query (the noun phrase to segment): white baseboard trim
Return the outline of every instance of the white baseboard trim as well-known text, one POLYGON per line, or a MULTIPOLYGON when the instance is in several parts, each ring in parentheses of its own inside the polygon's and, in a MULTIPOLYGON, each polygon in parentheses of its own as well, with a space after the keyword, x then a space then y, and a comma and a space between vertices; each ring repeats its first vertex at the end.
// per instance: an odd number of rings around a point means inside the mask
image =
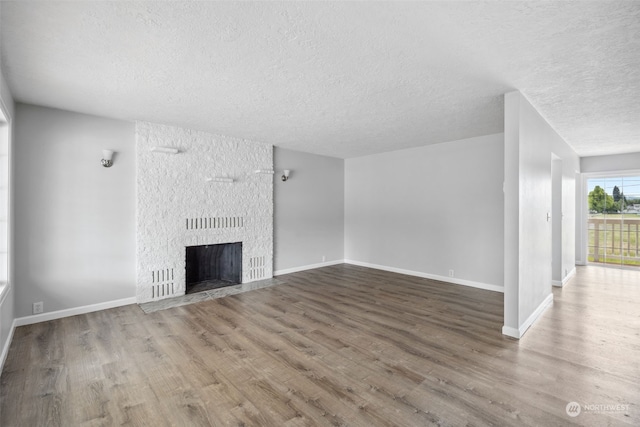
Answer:
POLYGON ((35 315, 21 317, 14 320, 15 327, 33 324, 72 316, 82 314, 108 309, 132 304, 136 304, 136 297, 131 297, 122 299, 73 308, 35 315))
POLYGON ((502 334, 518 339, 520 339, 539 317, 543 314, 545 310, 553 304, 553 295, 551 292, 534 311, 520 326, 518 329, 514 328, 504 325, 502 329, 502 334))
POLYGON ((568 273, 566 277, 560 281, 554 280, 552 281, 552 285, 556 287, 562 287, 571 280, 576 273, 576 269, 575 267, 570 271, 568 273))
POLYGON ((577 271, 575 265, 568 273, 562 281, 563 286, 564 285, 570 281, 576 274, 577 271))
POLYGON ((409 270, 369 263, 345 259, 344 263, 365 267, 407 275, 435 280, 455 284, 503 293, 505 289, 501 286, 462 279, 454 278, 409 270))
POLYGON ((0 355, 0 374, 2 373, 4 366, 13 337, 16 326, 16 320, 14 319, 8 336, 6 342, 3 343, 2 353, 0 355))
POLYGON ((302 271, 313 269, 345 263, 345 260, 341 259, 339 260, 329 261, 320 263, 307 265, 296 267, 285 269, 278 270, 274 272, 274 276, 278 276, 302 271))
POLYGON ((502 334, 510 337, 518 339, 521 337, 520 333, 518 329, 503 325, 502 330, 502 334))

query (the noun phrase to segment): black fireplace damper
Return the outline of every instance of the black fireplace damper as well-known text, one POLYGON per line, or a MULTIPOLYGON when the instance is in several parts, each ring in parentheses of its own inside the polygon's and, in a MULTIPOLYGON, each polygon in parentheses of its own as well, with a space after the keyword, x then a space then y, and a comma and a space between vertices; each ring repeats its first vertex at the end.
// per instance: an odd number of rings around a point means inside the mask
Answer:
POLYGON ((193 293, 211 289, 234 285, 242 283, 242 242, 210 245, 192 246, 186 248, 186 294, 193 293))

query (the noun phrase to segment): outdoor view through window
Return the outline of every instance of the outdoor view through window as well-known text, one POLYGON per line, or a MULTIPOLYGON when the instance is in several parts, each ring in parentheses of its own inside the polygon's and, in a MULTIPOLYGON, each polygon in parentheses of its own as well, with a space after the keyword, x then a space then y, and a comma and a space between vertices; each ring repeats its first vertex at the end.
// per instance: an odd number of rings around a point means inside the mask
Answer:
POLYGON ((640 176, 632 176, 630 177, 616 177, 596 178, 587 180, 588 194, 588 262, 601 263, 640 267, 640 245, 639 241, 640 213, 640 176))

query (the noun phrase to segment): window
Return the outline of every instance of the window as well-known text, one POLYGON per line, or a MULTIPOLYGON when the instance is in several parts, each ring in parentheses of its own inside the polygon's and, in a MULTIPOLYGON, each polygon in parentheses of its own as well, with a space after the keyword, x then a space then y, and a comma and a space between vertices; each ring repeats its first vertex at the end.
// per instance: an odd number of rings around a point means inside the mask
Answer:
POLYGON ((598 263, 640 267, 640 176, 620 176, 616 177, 592 178, 587 181, 587 196, 589 213, 587 222, 588 238, 588 262, 593 263, 598 263))

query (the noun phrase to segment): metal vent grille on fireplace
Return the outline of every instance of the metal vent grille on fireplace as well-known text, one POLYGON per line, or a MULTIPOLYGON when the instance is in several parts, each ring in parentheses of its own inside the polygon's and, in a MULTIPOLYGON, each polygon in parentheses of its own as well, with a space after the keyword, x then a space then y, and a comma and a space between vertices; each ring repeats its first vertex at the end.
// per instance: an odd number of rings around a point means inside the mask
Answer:
POLYGON ((244 227, 244 217, 238 216, 227 216, 223 217, 198 217, 186 218, 186 229, 190 230, 217 229, 240 228, 244 227))
POLYGON ((259 256, 257 257, 251 257, 249 260, 249 279, 251 280, 260 279, 265 277, 266 269, 265 270, 266 260, 265 256, 259 256))
POLYGON ((154 270, 151 272, 152 280, 152 298, 157 298, 174 295, 175 294, 174 275, 174 268, 166 268, 164 269, 154 270))

